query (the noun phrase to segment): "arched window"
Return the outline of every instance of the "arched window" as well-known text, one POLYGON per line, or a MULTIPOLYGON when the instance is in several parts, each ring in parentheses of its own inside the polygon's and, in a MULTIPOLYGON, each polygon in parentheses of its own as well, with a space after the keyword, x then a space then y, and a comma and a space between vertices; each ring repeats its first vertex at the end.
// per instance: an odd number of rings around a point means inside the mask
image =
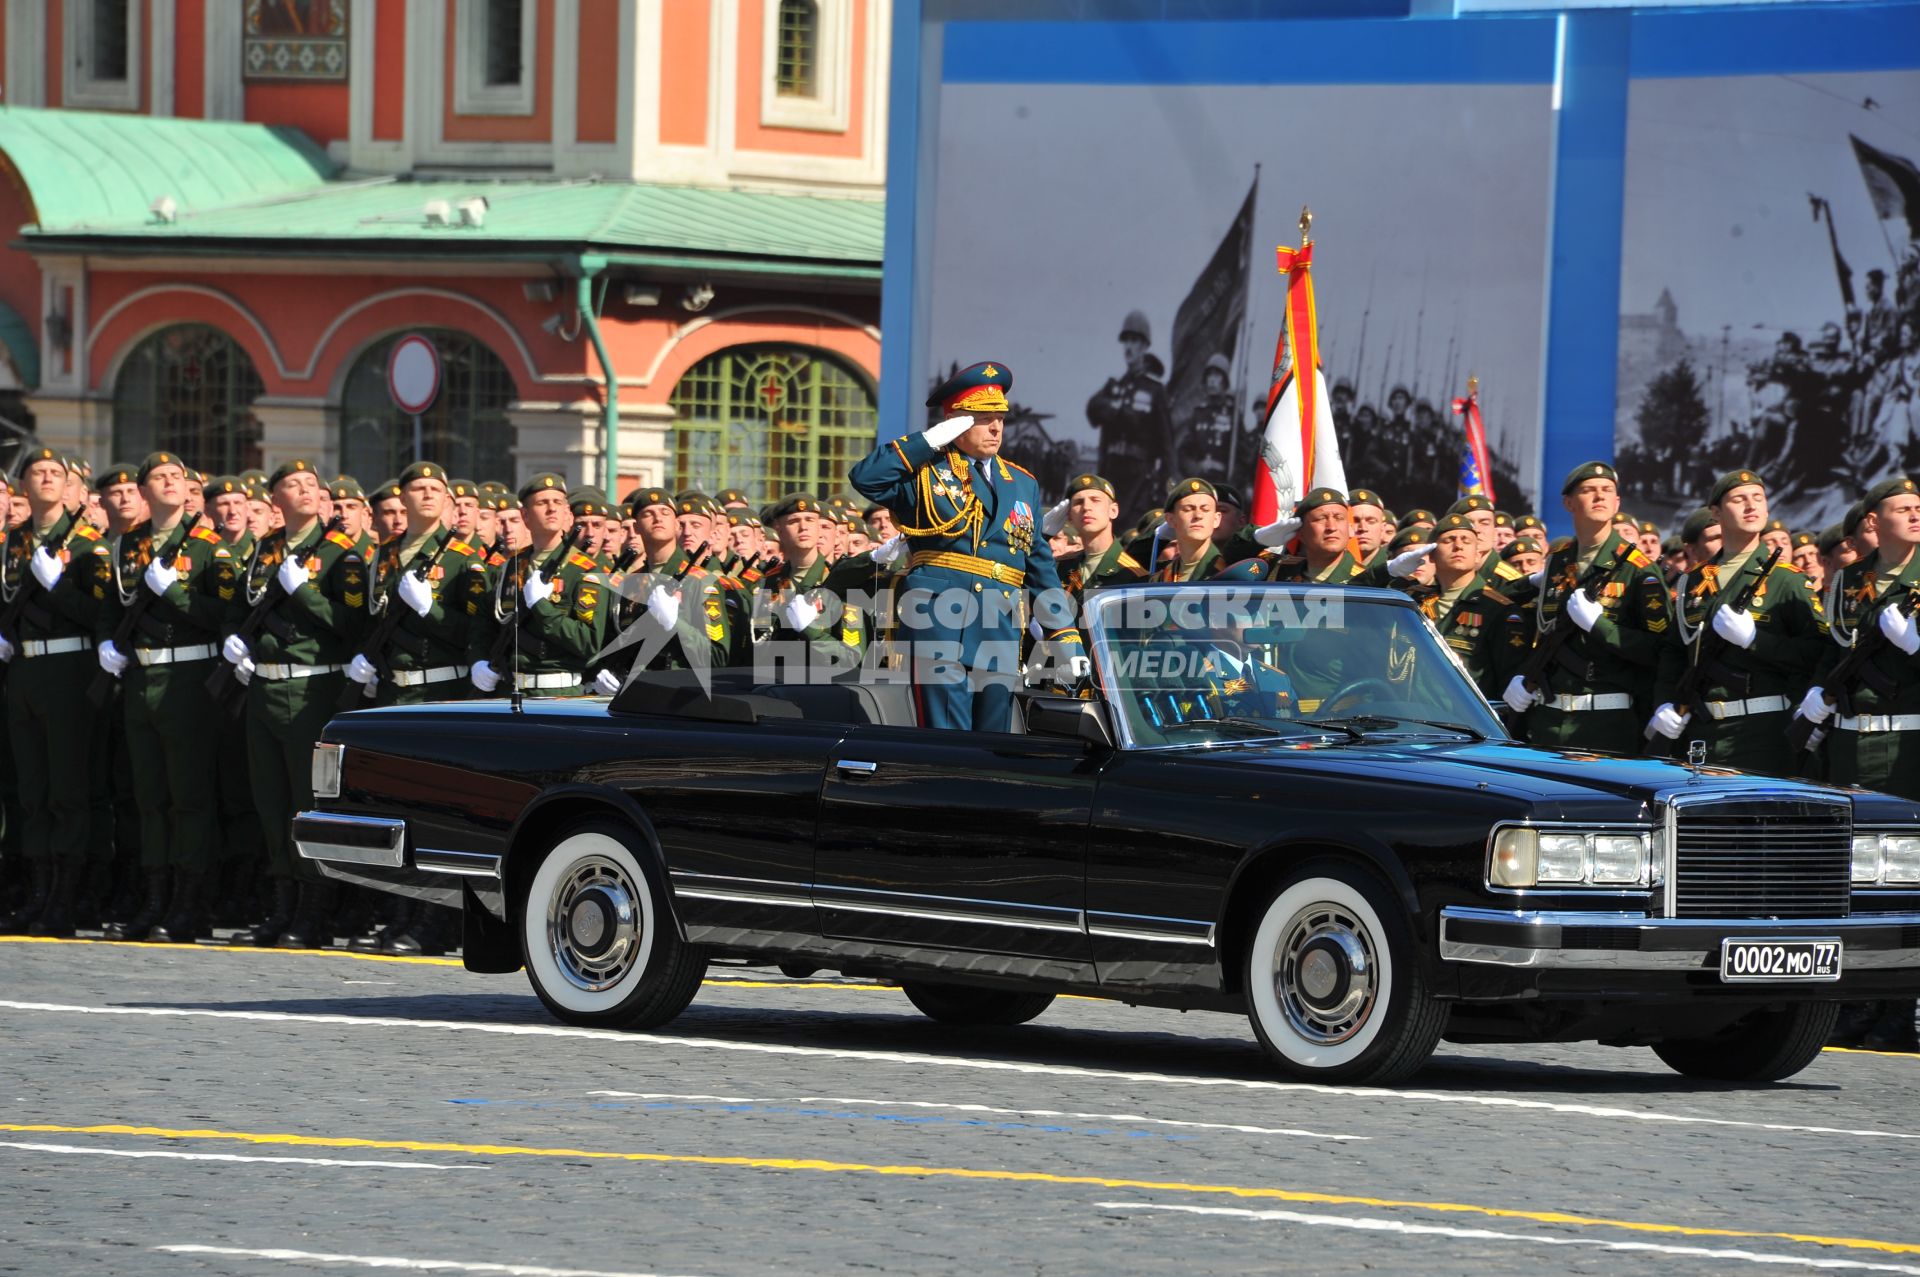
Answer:
POLYGON ((184 324, 162 330, 144 339, 127 358, 117 377, 114 390, 113 459, 136 463, 154 450, 176 453, 189 465, 213 475, 257 467, 262 460, 261 426, 250 405, 265 389, 247 353, 226 333, 207 325, 184 324))
POLYGON ((874 396, 865 381, 829 356, 795 346, 751 346, 723 350, 701 361, 682 378, 669 400, 676 412, 673 480, 676 491, 695 488, 711 493, 727 487, 741 488, 758 504, 798 490, 823 495, 850 491, 845 480, 851 465, 871 450, 878 425, 874 396))
POLYGON ((775 92, 782 97, 814 98, 818 96, 819 36, 819 14, 815 0, 780 0, 777 17, 775 92))
POLYGON ((342 470, 371 485, 391 478, 416 458, 443 464, 456 478, 513 481, 513 430, 504 410, 515 397, 514 383, 504 363, 484 345, 458 330, 417 330, 434 342, 442 362, 441 385, 436 399, 420 417, 417 453, 414 419, 392 403, 387 382, 388 355, 404 332, 382 339, 362 354, 349 374, 342 399, 342 470))

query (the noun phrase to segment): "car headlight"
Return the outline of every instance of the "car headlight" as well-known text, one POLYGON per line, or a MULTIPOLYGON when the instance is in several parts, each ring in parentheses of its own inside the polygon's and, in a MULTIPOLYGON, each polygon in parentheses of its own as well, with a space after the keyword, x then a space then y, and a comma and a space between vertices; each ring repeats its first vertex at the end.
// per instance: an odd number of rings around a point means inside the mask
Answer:
POLYGON ((1652 832, 1590 832, 1507 827, 1496 830, 1490 845, 1488 880, 1493 887, 1528 888, 1539 886, 1643 886, 1657 880, 1652 832))
POLYGON ((1852 840, 1852 880, 1855 885, 1920 885, 1920 833, 1856 831, 1852 840))
POLYGON ((315 798, 337 798, 341 791, 344 750, 343 745, 322 742, 315 745, 312 759, 311 778, 315 798))

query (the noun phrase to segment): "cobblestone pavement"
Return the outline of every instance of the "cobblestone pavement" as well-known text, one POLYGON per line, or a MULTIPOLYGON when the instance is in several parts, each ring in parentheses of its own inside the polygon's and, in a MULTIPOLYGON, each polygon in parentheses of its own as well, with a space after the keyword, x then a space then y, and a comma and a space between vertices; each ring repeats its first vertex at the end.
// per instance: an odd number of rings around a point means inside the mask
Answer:
POLYGON ((1538 1273, 1920 1272, 1920 1057, 1831 1051, 1789 1084, 1743 1091, 1681 1080, 1642 1048, 1448 1048, 1408 1087, 1374 1091, 1288 1084, 1266 1068, 1242 1020, 1063 998, 1035 1023, 1011 1030, 954 1031, 920 1017, 896 990, 848 980, 789 980, 761 969, 716 966, 694 1007, 664 1031, 623 1034, 567 1029, 548 1018, 520 977, 476 977, 447 961, 73 942, 0 942, 0 1273, 283 1274, 318 1272, 793 1274, 1538 1273))

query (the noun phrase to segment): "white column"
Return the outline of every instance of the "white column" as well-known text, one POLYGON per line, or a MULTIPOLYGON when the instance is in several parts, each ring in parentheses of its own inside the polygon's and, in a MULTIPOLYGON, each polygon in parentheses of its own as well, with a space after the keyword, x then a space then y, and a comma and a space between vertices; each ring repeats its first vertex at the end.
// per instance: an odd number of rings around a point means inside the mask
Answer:
POLYGON ((550 471, 564 476, 570 486, 590 482, 598 467, 602 416, 598 404, 583 400, 568 404, 524 402, 509 403, 505 414, 516 432, 510 454, 514 457, 513 486, 536 474, 550 471))
MULTIPOLYGON (((282 462, 294 458, 309 459, 326 479, 338 472, 338 431, 335 426, 335 413, 323 399, 263 396, 253 401, 252 410, 261 422, 263 459, 261 468, 271 472, 282 462)), ((364 476, 363 481, 377 483, 385 476, 364 476)))

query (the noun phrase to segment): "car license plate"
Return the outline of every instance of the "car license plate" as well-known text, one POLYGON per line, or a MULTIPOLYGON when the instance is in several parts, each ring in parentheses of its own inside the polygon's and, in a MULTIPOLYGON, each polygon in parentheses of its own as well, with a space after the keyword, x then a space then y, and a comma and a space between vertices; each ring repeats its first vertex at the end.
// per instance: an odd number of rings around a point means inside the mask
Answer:
POLYGON ((1723 939, 1720 968, 1722 982, 1837 981, 1841 973, 1843 944, 1839 938, 1779 939, 1749 938, 1723 939))

